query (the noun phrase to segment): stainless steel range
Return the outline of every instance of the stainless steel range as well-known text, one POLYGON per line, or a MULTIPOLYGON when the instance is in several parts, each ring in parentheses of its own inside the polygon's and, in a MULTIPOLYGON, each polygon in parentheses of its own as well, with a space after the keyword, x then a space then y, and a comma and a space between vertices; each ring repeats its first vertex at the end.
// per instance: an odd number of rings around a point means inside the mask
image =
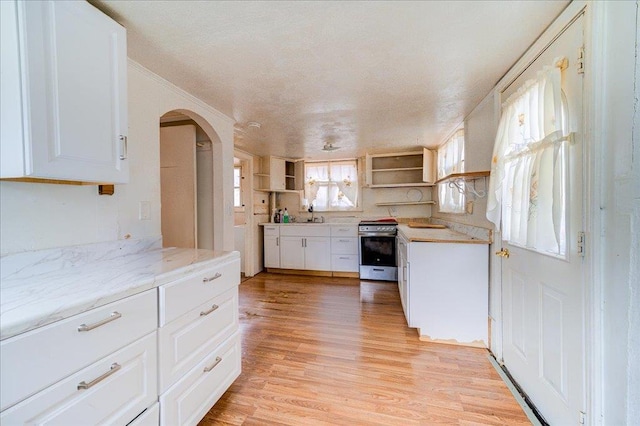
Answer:
POLYGON ((359 271, 361 279, 365 279, 389 281, 397 281, 397 267, 396 244, 397 222, 385 220, 379 221, 361 221, 358 228, 359 240, 359 256, 360 262, 359 271))

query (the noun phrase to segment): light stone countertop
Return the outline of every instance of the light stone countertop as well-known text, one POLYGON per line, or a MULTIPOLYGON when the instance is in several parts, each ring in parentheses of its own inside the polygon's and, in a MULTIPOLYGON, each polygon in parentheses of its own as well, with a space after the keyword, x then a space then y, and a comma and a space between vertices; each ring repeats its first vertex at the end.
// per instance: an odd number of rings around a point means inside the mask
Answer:
POLYGON ((412 228, 407 225, 399 224, 398 226, 398 230, 409 242, 422 242, 445 243, 483 244, 490 244, 490 241, 473 237, 467 235, 447 228, 443 229, 429 228, 412 228))
POLYGON ((2 274, 0 284, 0 341, 5 339, 156 287, 196 272, 240 257, 237 251, 230 252, 190 249, 160 248, 157 243, 139 244, 134 250, 120 242, 117 244, 101 244, 23 253, 4 256, 0 259, 2 274))

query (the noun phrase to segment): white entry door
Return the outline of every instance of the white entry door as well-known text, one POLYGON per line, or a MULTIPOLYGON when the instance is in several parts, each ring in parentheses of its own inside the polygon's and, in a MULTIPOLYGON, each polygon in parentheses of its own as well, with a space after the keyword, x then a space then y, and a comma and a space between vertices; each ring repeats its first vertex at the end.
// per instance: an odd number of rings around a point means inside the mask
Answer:
POLYGON ((583 227, 583 187, 582 183, 583 163, 582 149, 583 139, 583 82, 577 68, 578 51, 583 44, 584 17, 579 17, 502 93, 502 102, 545 66, 553 64, 556 57, 568 58, 568 68, 562 71, 562 87, 567 103, 572 141, 566 145, 566 227, 560 231, 566 238, 566 254, 562 256, 547 255, 503 241, 503 248, 508 250, 510 256, 502 258, 503 308, 503 355, 504 363, 510 374, 549 423, 553 425, 578 424, 584 405, 584 299, 583 259, 579 253, 578 239, 583 227))

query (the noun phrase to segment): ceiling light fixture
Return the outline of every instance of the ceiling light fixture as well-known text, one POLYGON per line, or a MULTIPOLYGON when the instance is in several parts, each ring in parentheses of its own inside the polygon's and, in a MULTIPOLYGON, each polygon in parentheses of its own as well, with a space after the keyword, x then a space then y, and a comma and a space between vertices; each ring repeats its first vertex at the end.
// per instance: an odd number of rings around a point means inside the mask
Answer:
POLYGON ((322 149, 324 151, 332 151, 340 149, 340 147, 336 147, 332 145, 334 144, 330 142, 329 143, 325 143, 325 144, 322 149))

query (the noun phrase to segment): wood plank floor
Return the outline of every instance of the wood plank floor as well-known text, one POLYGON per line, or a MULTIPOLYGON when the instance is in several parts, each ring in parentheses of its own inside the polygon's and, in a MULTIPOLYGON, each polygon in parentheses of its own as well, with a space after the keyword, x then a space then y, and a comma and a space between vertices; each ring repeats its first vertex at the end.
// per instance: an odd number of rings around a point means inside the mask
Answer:
POLYGON ((242 374, 205 417, 199 425, 390 425, 473 424, 506 425, 531 424, 488 360, 486 350, 423 342, 419 341, 416 331, 407 327, 395 283, 361 281, 357 279, 323 278, 262 273, 240 284, 240 324, 242 335, 242 374))

